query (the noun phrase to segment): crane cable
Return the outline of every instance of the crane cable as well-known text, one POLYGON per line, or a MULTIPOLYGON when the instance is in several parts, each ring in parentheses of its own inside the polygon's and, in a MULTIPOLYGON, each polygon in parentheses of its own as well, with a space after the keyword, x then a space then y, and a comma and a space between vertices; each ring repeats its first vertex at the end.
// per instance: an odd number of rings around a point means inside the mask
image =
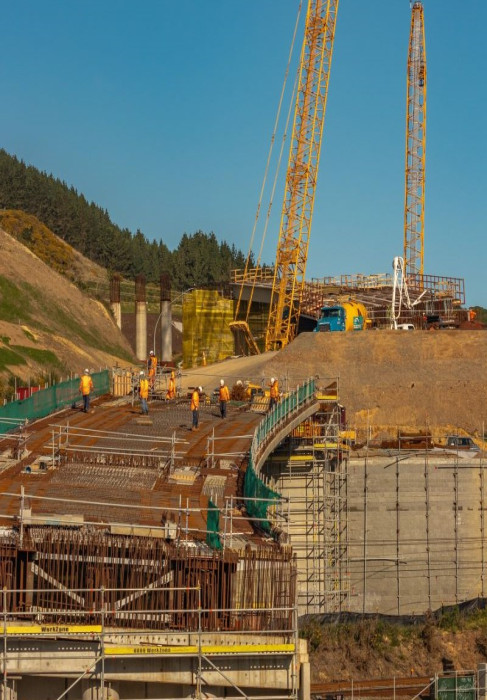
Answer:
MULTIPOLYGON (((270 145, 259 199, 257 207, 246 261, 238 299, 235 312, 235 320, 238 316, 245 282, 247 282, 249 266, 251 260, 253 244, 261 207, 269 169, 283 101, 298 28, 302 8, 303 0, 300 0, 299 6, 290 49, 279 102, 270 145)), ((265 229, 262 239, 256 266, 260 261, 272 203, 271 199, 268 210, 265 229)), ((256 282, 256 275, 255 273, 251 289, 250 296, 247 307, 247 312, 246 316, 248 321, 249 313, 256 282)), ((277 170, 271 195, 274 195, 277 177, 277 170)), ((284 143, 282 144, 278 164, 278 168, 281 161, 284 143)), ((289 112, 286 124, 286 133, 289 121, 289 112)), ((285 132, 283 139, 287 136, 285 132)))

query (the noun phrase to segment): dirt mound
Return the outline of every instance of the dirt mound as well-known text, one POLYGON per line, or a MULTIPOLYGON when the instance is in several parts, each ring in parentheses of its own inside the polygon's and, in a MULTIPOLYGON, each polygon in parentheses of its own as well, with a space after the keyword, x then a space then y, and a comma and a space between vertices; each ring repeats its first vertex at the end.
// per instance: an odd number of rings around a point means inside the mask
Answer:
POLYGON ((351 333, 304 333, 266 364, 266 374, 278 376, 292 386, 311 376, 317 376, 319 384, 325 385, 338 377, 340 402, 346 407, 348 423, 359 428, 398 426, 422 429, 440 427, 449 430, 460 428, 472 433, 480 433, 487 418, 486 396, 487 390, 487 333, 482 331, 443 330, 439 331, 370 331, 351 333))
POLYGON ((87 296, 60 274, 53 270, 17 240, 0 229, 0 333, 0 373, 4 378, 11 374, 26 380, 37 375, 54 372, 59 376, 80 372, 86 367, 93 369, 120 364, 128 364, 132 359, 132 350, 105 307, 87 296))

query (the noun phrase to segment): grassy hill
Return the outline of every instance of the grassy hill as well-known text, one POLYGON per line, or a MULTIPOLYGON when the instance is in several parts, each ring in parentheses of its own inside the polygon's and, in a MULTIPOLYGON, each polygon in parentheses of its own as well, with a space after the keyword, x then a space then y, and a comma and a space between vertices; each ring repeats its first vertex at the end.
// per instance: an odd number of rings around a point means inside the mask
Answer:
POLYGON ((34 217, 21 212, 3 210, 0 214, 0 248, 2 252, 0 259, 0 398, 9 395, 9 389, 16 381, 38 383, 44 379, 62 378, 81 371, 86 367, 97 369, 116 364, 123 365, 133 361, 132 350, 103 304, 85 294, 80 287, 91 281, 106 279, 106 271, 86 259, 54 235, 34 217))

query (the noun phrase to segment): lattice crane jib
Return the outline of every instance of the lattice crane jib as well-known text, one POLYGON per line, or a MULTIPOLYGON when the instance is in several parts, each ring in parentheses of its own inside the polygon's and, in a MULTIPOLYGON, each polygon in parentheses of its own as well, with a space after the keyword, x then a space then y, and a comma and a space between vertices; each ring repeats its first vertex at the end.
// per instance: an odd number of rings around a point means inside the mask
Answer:
POLYGON ((282 348, 293 339, 297 331, 299 310, 304 287, 306 266, 324 122, 339 0, 308 0, 305 33, 300 60, 300 74, 294 116, 293 132, 290 149, 275 266, 269 318, 265 344, 266 350, 282 348))
POLYGON ((425 197, 425 157, 426 135, 426 57, 423 3, 417 0, 412 4, 412 10, 407 73, 406 155, 404 234, 404 250, 405 270, 408 278, 417 275, 424 275, 424 219, 425 197))

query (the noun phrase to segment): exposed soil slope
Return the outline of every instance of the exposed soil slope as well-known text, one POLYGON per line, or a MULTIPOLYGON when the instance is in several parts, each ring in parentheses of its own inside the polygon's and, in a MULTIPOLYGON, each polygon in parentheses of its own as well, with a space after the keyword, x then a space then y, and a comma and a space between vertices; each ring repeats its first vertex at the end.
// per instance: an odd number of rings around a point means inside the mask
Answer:
POLYGON ((305 634, 309 641, 312 683, 317 683, 334 680, 357 680, 414 676, 431 676, 443 672, 446 663, 456 671, 475 670, 478 664, 487 661, 487 633, 484 624, 472 629, 443 629, 434 623, 421 623, 408 628, 395 623, 385 624, 380 621, 364 620, 355 624, 339 627, 332 625, 312 625, 306 629, 305 634))
POLYGON ((487 421, 487 331, 442 330, 438 331, 371 331, 344 333, 304 333, 268 363, 266 373, 288 378, 291 386, 308 377, 318 375, 321 384, 338 377, 340 401, 346 408, 349 422, 359 427, 396 426, 433 429, 437 426, 459 427, 469 432, 481 431, 483 421, 487 421))
POLYGON ((102 304, 88 297, 64 277, 53 270, 17 240, 0 229, 0 368, 0 375, 7 376, 10 372, 23 379, 54 370, 60 377, 72 372, 81 372, 86 366, 93 369, 127 363, 133 358, 131 348, 102 304))
POLYGON ((484 424, 487 430, 487 331, 442 330, 438 331, 366 331, 358 333, 303 333, 282 351, 267 353, 253 357, 237 358, 204 368, 190 369, 183 379, 183 385, 201 385, 207 390, 216 386, 220 377, 231 383, 239 379, 268 383, 271 376, 279 377, 281 387, 294 386, 310 377, 317 377, 317 384, 325 386, 338 378, 340 402, 346 407, 348 423, 364 431, 368 426, 376 433, 382 430, 394 431, 398 428, 429 429, 437 436, 460 429, 472 434, 480 433, 484 424))

